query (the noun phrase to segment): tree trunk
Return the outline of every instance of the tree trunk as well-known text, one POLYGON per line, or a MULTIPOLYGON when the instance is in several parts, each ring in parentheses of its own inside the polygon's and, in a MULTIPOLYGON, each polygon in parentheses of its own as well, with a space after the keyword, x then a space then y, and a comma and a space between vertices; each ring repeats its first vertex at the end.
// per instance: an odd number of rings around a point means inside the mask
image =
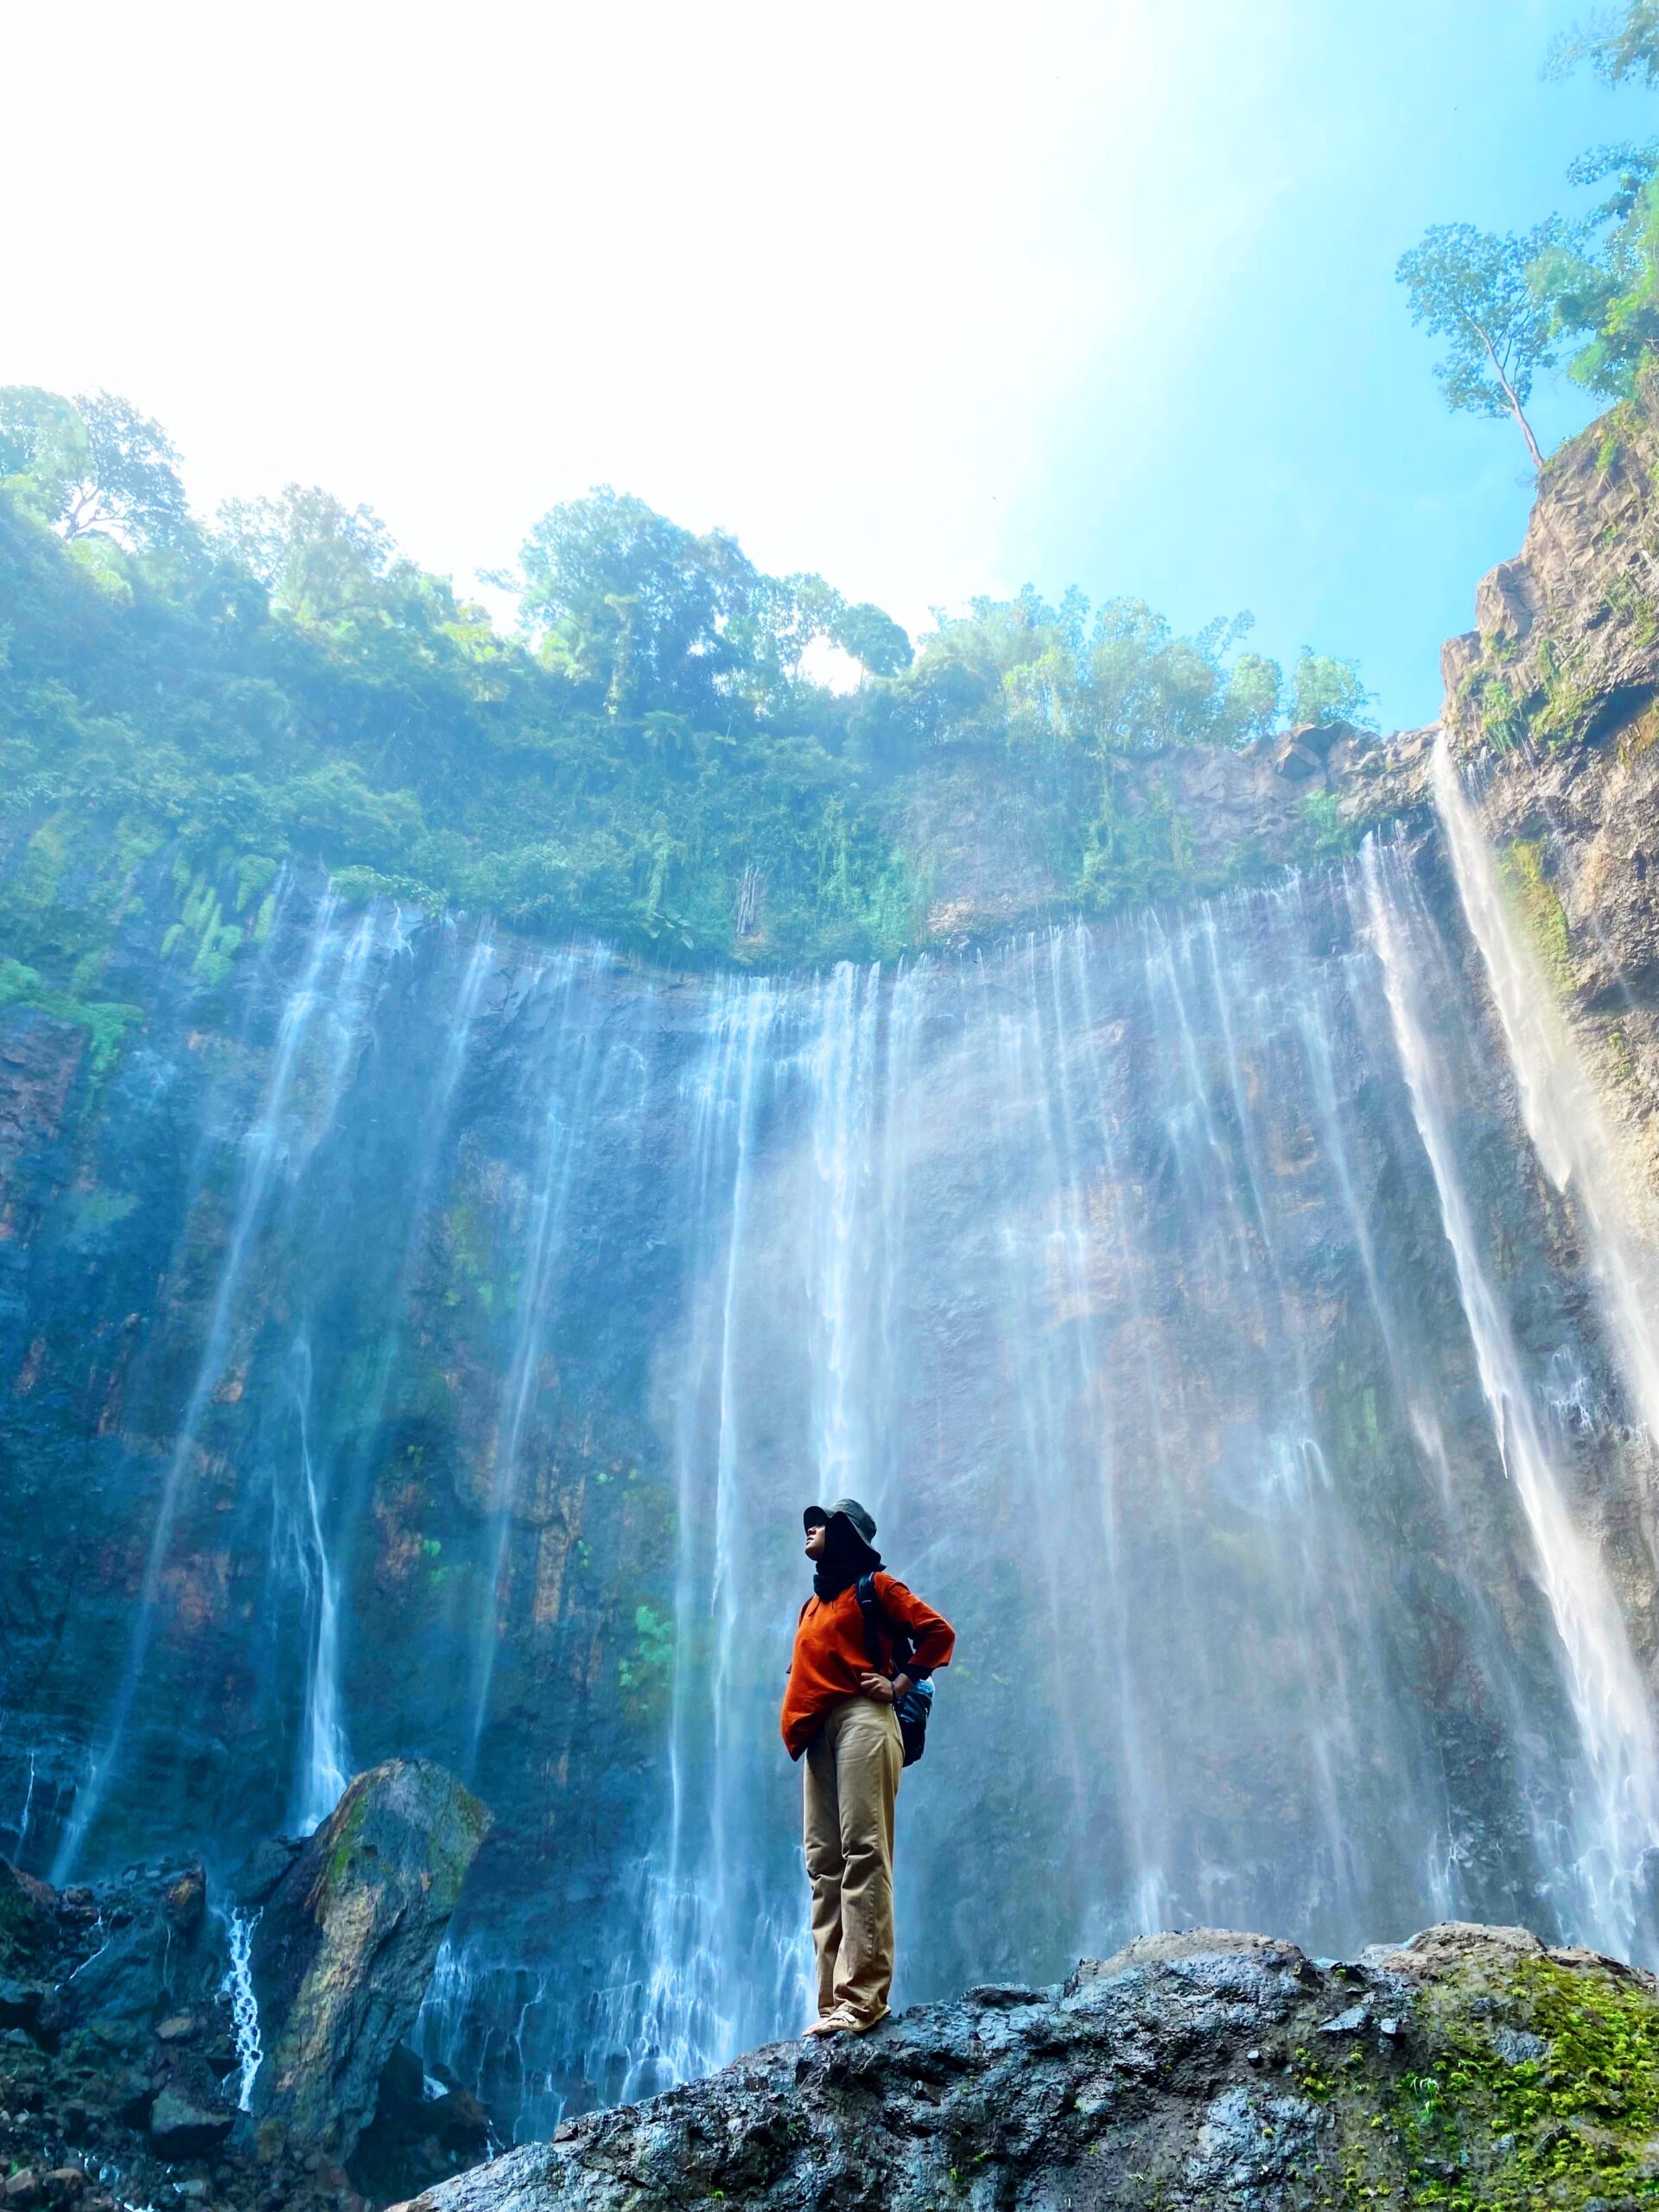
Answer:
POLYGON ((1503 369, 1486 333, 1482 328, 1480 335, 1494 372, 1503 392, 1513 416, 1525 441, 1535 472, 1541 472, 1544 459, 1516 392, 1503 369))

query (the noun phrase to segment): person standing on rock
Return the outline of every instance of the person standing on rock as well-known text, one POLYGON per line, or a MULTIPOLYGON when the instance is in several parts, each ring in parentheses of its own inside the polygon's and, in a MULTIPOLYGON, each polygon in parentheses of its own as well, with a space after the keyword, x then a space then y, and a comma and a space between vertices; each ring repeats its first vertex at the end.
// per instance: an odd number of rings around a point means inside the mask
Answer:
POLYGON ((950 1659, 956 1633, 946 1621, 882 1568, 874 1519, 856 1500, 843 1497, 828 1509, 810 1506, 804 1513, 806 1555, 815 1565, 813 1592, 801 1609, 781 1716, 782 1736, 791 1759, 804 1759, 804 1826, 820 2016, 804 2031, 809 2035, 866 2032, 887 2014, 894 1966, 893 1873, 895 1802, 905 1747, 895 1707, 911 1687, 950 1659), (895 1643, 907 1652, 902 1671, 895 1664, 895 1643), (868 1607, 858 1586, 868 1576, 868 1607))

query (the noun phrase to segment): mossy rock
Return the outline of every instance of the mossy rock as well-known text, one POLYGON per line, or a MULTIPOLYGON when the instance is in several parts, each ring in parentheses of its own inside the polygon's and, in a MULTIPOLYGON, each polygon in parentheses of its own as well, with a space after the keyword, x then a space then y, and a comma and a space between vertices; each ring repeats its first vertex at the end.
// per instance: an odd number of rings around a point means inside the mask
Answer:
POLYGON ((280 2120, 290 2135, 346 2158, 372 2113, 380 2075, 394 2046, 411 2031, 444 1933, 492 1817, 484 1805, 446 1770, 429 1761, 393 1761, 356 1777, 329 1818, 305 1844, 265 1904, 253 1941, 251 1965, 267 2055, 253 2087, 253 2112, 259 2120, 280 2120))

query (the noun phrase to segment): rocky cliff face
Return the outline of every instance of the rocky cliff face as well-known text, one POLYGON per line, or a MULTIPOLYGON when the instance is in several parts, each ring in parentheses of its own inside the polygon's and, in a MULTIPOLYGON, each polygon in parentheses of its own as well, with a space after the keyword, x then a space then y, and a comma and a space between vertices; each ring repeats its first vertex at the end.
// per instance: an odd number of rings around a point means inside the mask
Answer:
POLYGON ((1484 579, 1476 599, 1477 629, 1445 647, 1446 728, 1459 763, 1478 783, 1481 809, 1502 851, 1512 897, 1525 918, 1551 986, 1567 1004, 1613 1116, 1629 1128, 1652 1189, 1659 1183, 1659 510, 1653 473, 1659 460, 1659 389, 1653 383, 1550 461, 1522 552, 1484 579))
MULTIPOLYGON (((803 1989, 793 1775, 774 1740, 804 1490, 869 1495, 892 1557, 963 1631, 929 1763, 906 1796, 908 1967, 924 1993, 1064 1960, 1153 1920, 1270 1920, 1330 1948, 1444 1906, 1645 1941, 1649 1897, 1623 1827, 1642 1806, 1639 1726, 1590 1745, 1594 1713, 1626 1713, 1626 1675, 1581 1691, 1563 1637, 1603 1630, 1601 1585, 1547 1593, 1523 1499, 1505 1475, 1470 1291, 1444 1230, 1448 1176, 1514 1306, 1502 1385, 1538 1392, 1543 1475, 1594 1501, 1625 1589, 1647 1588, 1643 1531, 1618 1514, 1635 1459, 1587 1296, 1583 1244, 1539 1179, 1440 861, 1392 846, 1363 869, 1103 932, 1045 932, 981 961, 709 989, 578 953, 554 959, 290 890, 264 949, 218 985, 132 972, 147 1016, 101 1074, 73 1023, 14 1008, 30 1053, 14 1118, 35 1132, 10 1171, 15 1296, 0 1338, 8 1378, 5 1688, 0 1798, 29 1865, 79 1873, 205 1836, 223 1877, 258 1834, 321 1817, 354 1763, 420 1752, 474 1779, 499 1816, 427 2007, 423 2040, 521 2132, 715 2063, 791 2021, 803 1989), (1419 1099, 1400 1059, 1400 1019, 1418 1023, 1440 1089, 1419 1099), (1390 918, 1399 1010, 1371 938, 1390 918), (1422 1136, 1431 1105, 1452 1134, 1438 1166, 1422 1136)), ((1651 1663, 1648 1618, 1633 1596, 1623 1669, 1651 1663)))
POLYGON ((1548 1950, 1523 1931, 1449 1925, 1346 1964, 1311 1961, 1292 1944, 1203 1930, 1141 1940, 1107 1962, 1084 1961, 1062 1989, 978 1988, 957 2003, 917 2008, 860 2039, 776 2045, 649 2104, 587 2117, 414 2201, 418 2212, 635 2212, 717 2201, 745 2212, 832 2205, 849 2212, 936 2212, 936 2207, 1116 2208, 1116 2212, 1281 2212, 1377 2202, 1625 2208, 1650 2201, 1659 2162, 1659 1993, 1652 1979, 1580 1951, 1548 1950))
MULTIPOLYGON (((1389 739, 1339 723, 1296 728, 1237 751, 1205 746, 1168 747, 1156 755, 1106 758, 1107 817, 1179 861, 1156 873, 1160 897, 1178 880, 1192 898, 1260 880, 1273 869, 1317 865, 1368 827, 1422 812, 1427 805, 1427 731, 1401 733, 1389 739)), ((925 928, 930 942, 963 949, 1050 921, 1065 899, 1044 827, 1007 773, 1005 759, 988 747, 983 754, 925 764, 915 773, 904 820, 906 847, 925 856, 931 891, 925 928)))
MULTIPOLYGON (((1202 881, 1325 841, 1326 859, 1297 880, 884 972, 689 981, 390 909, 348 912, 318 882, 271 885, 234 956, 157 919, 233 911, 236 885, 181 887, 156 858, 135 867, 99 1001, 0 978, 0 1844, 61 1882, 203 1842, 215 1898, 256 1837, 315 1828, 361 1763, 429 1754, 474 1783, 499 1815, 424 2007, 418 2040, 522 2134, 710 2067, 792 2023, 803 1991, 792 1776, 773 1740, 804 1493, 866 1495, 891 1557, 962 1630, 926 1769, 906 1789, 903 1904, 912 1995, 1036 1972, 1160 1922, 1275 1925, 1322 1953, 1456 1911, 1654 1957, 1659 1577, 1641 1312, 1656 1081, 1650 710, 1659 666, 1644 601, 1654 422, 1639 408, 1554 465, 1523 559, 1482 590, 1482 632, 1452 651, 1447 729, 1502 913, 1485 911, 1480 857, 1436 828, 1436 733, 1300 732, 1246 755, 1176 754, 1126 773, 1121 808, 1179 814, 1202 881)), ((1043 906, 1041 855, 971 811, 936 891, 964 938, 1043 906)), ((77 887, 70 864, 42 876, 41 930, 73 955, 77 887)))
POLYGON ((58 1890, 0 1861, 0 2196, 19 2208, 207 2201, 241 2212, 291 2205, 306 2212, 361 2212, 365 2193, 384 2201, 478 2160, 491 2140, 483 2108, 446 2074, 431 2075, 408 2044, 438 1945, 487 1816, 453 1778, 426 1764, 397 1763, 358 1778, 308 1844, 267 1839, 214 1903, 201 1861, 131 1868, 117 1882, 58 1890))

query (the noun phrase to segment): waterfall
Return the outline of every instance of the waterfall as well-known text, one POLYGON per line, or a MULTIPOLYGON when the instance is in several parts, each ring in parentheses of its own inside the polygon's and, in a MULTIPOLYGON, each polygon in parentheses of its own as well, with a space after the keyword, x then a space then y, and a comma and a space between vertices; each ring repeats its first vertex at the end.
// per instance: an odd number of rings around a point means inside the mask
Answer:
POLYGON ((232 1910, 227 1922, 228 1967, 220 1986, 222 1993, 229 1999, 238 2070, 238 2110, 245 2113, 251 2110, 253 2085, 264 2059, 257 2000, 251 1975, 251 1941, 262 1913, 232 1910))
POLYGON ((1516 923, 1492 851, 1462 785, 1444 731, 1433 755, 1433 788, 1468 927, 1480 950, 1517 1081, 1526 1124, 1541 1164, 1557 1189, 1571 1195, 1584 1223, 1592 1272, 1613 1345, 1631 1401, 1651 1440, 1659 1444, 1659 1254, 1655 1244, 1654 1201, 1638 1171, 1621 1156, 1596 1090, 1589 1080, 1542 963, 1516 923))
POLYGON ((1516 1485, 1535 1547, 1538 1570, 1566 1656, 1567 1677, 1586 1770, 1573 1798, 1572 1861, 1562 1870, 1570 1923, 1589 1939, 1623 1956, 1632 1949, 1639 1916, 1635 1891, 1643 1854, 1659 1838, 1659 1771, 1649 1697, 1632 1655, 1614 1592, 1595 1549, 1573 1522, 1567 1478, 1536 1409, 1538 1392, 1526 1370, 1480 1245, 1453 1147, 1445 1084, 1431 1046, 1422 1009, 1422 988, 1401 918, 1412 888, 1396 867, 1393 886, 1383 888, 1384 860, 1374 841, 1365 848, 1365 886, 1374 936, 1420 1132, 1433 1172, 1480 1379, 1504 1469, 1516 1485))
POLYGON ((753 1163, 771 1042, 780 1015, 779 995, 769 984, 739 982, 714 987, 700 1052, 679 1086, 690 1121, 685 1266, 717 1286, 670 1382, 677 1531, 667 1752, 666 1837, 647 1867, 645 1971, 631 1991, 620 1990, 602 2035, 628 2052, 625 2095, 721 2064, 753 2037, 754 2019, 775 2014, 777 1985, 804 1973, 798 1947, 774 1923, 755 1887, 760 1861, 750 1818, 760 1769, 753 1734, 734 1728, 738 1630, 751 1611, 741 1509, 747 1465, 741 1431, 739 1289, 744 1280, 753 1163))
POLYGON ((884 1500, 872 1484, 868 1429, 879 1412, 858 1333, 868 1307, 868 1278, 879 1257, 868 1191, 880 1166, 874 1131, 876 1033, 881 1007, 881 972, 879 966, 864 974, 845 963, 818 987, 808 1073, 813 1103, 810 1137, 813 1172, 808 1233, 801 1241, 811 1336, 813 1459, 817 1468, 816 1502, 826 1505, 842 1496, 864 1494, 861 1501, 879 1509, 884 1500))
MULTIPOLYGON (((176 1304, 157 1322, 127 1479, 149 1516, 97 1745, 58 1862, 165 1832, 168 1794, 215 1806, 227 1853, 277 1820, 315 1825, 357 1759, 419 1751, 464 1770, 499 1819, 423 2010, 418 2046, 484 2095, 504 2132, 544 2133, 570 2105, 652 2092, 800 2025, 811 2000, 796 1770, 778 1742, 778 1709, 806 1570, 800 1510, 850 1491, 874 1510, 887 1563, 957 1624, 925 1760, 899 1794, 900 2003, 981 1980, 1045 1977, 1163 1924, 1262 1926, 1331 1953, 1450 1914, 1654 1954, 1644 1856, 1659 1830, 1659 1778, 1634 1615, 1655 1579, 1635 1498, 1639 1452, 1609 1364, 1637 1405, 1642 1250, 1605 1141, 1500 986, 1473 848, 1444 800, 1473 949, 1437 852, 1377 845, 1354 868, 1175 911, 1039 930, 975 955, 775 978, 640 974, 600 949, 534 955, 383 909, 348 919, 328 900, 274 953, 240 1057, 202 1085, 205 1164, 177 1230, 176 1304)), ((58 1787, 44 1765, 30 1834, 50 1832, 58 1787)))
MULTIPOLYGON (((292 1549, 297 1560, 308 1630, 302 1725, 289 1803, 289 1825, 296 1834, 309 1834, 333 1809, 352 1775, 342 1685, 342 1588, 355 1551, 355 1516, 361 1510, 360 1487, 332 1462, 318 1465, 310 1435, 314 1364, 308 1319, 293 1344, 300 1497, 292 1549)), ((372 1433, 386 1408, 427 1215, 451 1125, 455 1097, 467 1066, 482 998, 498 955, 486 929, 479 932, 468 951, 444 1029, 444 1048, 422 1111, 419 1141, 407 1168, 404 1220, 389 1317, 371 1350, 368 1383, 353 1406, 358 1429, 372 1433)))
POLYGON ((556 1418, 557 1385, 550 1350, 563 1317, 561 1273, 566 1263, 564 1243, 571 1203, 597 1171, 595 1149, 618 1122, 636 1134, 649 1065, 638 1039, 652 1030, 657 1001, 645 986, 621 1019, 595 1020, 594 987, 612 969, 607 956, 572 952, 537 977, 537 995, 544 1009, 543 1043, 536 1071, 541 1090, 534 1109, 539 1132, 533 1179, 518 1257, 512 1341, 493 1426, 487 1497, 488 1553, 472 1639, 467 1768, 475 1774, 491 1711, 498 1655, 514 1602, 514 1580, 527 1564, 513 1552, 524 1508, 545 1491, 557 1453, 547 1424, 556 1418))
POLYGON ((226 1372, 240 1294, 272 1198, 284 1178, 300 1176, 334 1119, 364 1010, 364 989, 384 918, 371 909, 347 932, 335 928, 336 904, 331 891, 320 903, 301 977, 283 1007, 262 1104, 243 1146, 243 1172, 194 1382, 174 1441, 157 1503, 124 1665, 85 1780, 78 1793, 53 1868, 54 1880, 67 1881, 105 1800, 121 1751, 154 1632, 159 1594, 182 1486, 197 1465, 204 1425, 226 1372), (325 1071, 317 1096, 296 1099, 298 1079, 307 1070, 307 1049, 320 1022, 324 1032, 320 1055, 325 1071))
POLYGON ((326 1535, 309 1433, 309 1408, 314 1367, 308 1339, 302 1333, 295 1347, 296 1413, 303 1515, 301 1567, 311 1618, 296 1799, 296 1833, 310 1835, 334 1809, 351 1778, 352 1761, 346 1735, 340 1691, 340 1604, 336 1573, 326 1535))
POLYGON ((1428 1087, 1427 1027, 1402 1020, 1434 927, 1403 869, 1371 861, 1353 887, 1301 885, 1103 934, 1075 925, 966 963, 711 986, 691 1056, 671 1078, 680 1148, 658 1193, 690 1305, 655 1355, 677 1510, 662 1825, 644 1863, 638 1929, 584 2014, 522 1962, 495 1967, 525 1989, 513 2069, 630 2097, 705 2069, 799 2021, 809 1990, 797 1849, 772 1731, 791 1614, 767 1592, 797 1581, 800 1504, 850 1490, 873 1506, 894 1567, 962 1615, 964 1666, 943 1678, 936 1749, 903 1799, 900 1905, 926 1945, 929 1904, 997 1758, 1052 1879, 1017 1907, 1022 1944, 1099 1949, 1173 1917, 1273 1923, 1326 1946, 1443 1912, 1482 1912, 1529 1889, 1572 1931, 1605 1940, 1625 1929, 1650 1780, 1628 1644, 1572 1516, 1479 1243, 1443 1100, 1428 1087), (1406 1669, 1416 1606, 1457 1621, 1463 1684, 1438 1722, 1410 1694, 1406 1669), (1479 1440, 1456 1408, 1461 1341, 1489 1389, 1479 1440), (1432 1233, 1446 1239, 1444 1275, 1392 1248, 1432 1233), (976 1653, 1008 1641, 1011 1672, 976 1653), (1402 1179, 1383 1215, 1378 1176, 1402 1179))

